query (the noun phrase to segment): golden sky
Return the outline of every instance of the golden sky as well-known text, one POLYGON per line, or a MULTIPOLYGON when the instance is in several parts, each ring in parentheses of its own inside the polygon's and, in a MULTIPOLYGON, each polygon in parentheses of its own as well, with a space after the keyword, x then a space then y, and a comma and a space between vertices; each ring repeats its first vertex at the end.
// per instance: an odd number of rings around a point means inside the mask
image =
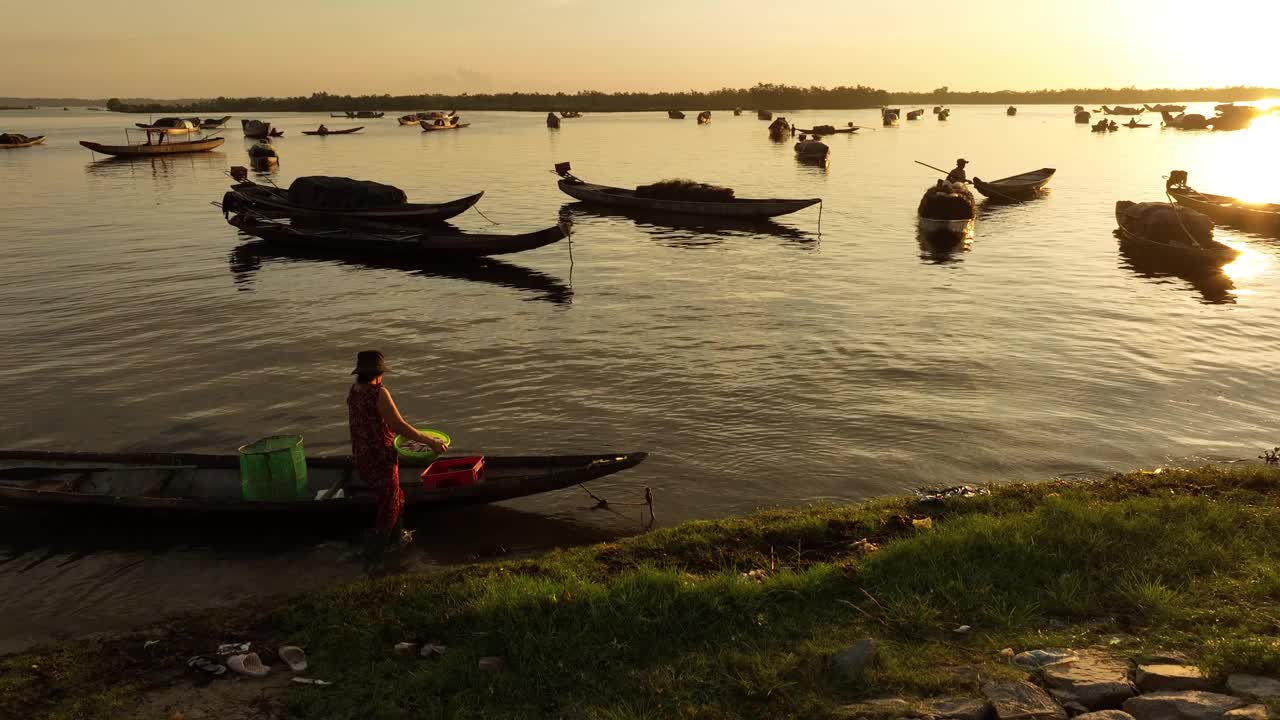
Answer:
POLYGON ((1068 2, 918 0, 875 3, 852 0, 811 0, 801 3, 750 0, 474 0, 455 4, 431 0, 280 0, 253 3, 60 0, 5 2, 0 3, 0 96, 177 97, 367 93, 711 89, 767 82, 807 85, 864 84, 892 90, 967 89, 982 90, 1087 87, 1184 87, 1280 84, 1280 68, 1270 38, 1280 26, 1280 1, 1218 0, 1208 5, 1177 0, 1076 0, 1068 2))

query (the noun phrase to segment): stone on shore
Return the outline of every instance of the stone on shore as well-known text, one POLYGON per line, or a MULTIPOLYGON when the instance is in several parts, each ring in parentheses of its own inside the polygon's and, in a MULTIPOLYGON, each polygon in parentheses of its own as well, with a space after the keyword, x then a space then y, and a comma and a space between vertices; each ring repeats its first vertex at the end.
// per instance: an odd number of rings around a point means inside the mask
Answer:
POLYGON ((982 688, 983 693, 994 708, 995 715, 998 720, 1067 720, 1066 712, 1046 693, 1038 687, 1029 683, 1020 681, 987 682, 982 688))
POLYGON ((858 641, 851 646, 834 657, 832 662, 848 680, 855 681, 862 680, 867 670, 875 663, 878 645, 874 639, 865 638, 858 641))
POLYGON ((1230 674, 1227 680, 1227 688, 1233 695, 1258 699, 1275 698, 1280 698, 1280 680, 1266 677, 1244 674, 1230 674))
POLYGON ((958 697, 939 697, 926 700, 922 703, 923 716, 940 720, 983 720, 988 714, 989 706, 987 702, 978 699, 958 697))
POLYGON ((1130 715, 1122 711, 1113 709, 1109 710, 1105 710, 1088 713, 1076 716, 1076 720, 1136 720, 1130 715))
POLYGON ((1184 691, 1180 692, 1158 692, 1132 697, 1124 703, 1123 710, 1138 720, 1220 720, 1227 712, 1243 707, 1246 702, 1231 696, 1201 691, 1184 691))
POLYGON ((1135 681, 1138 688, 1145 693, 1161 691, 1210 690, 1211 685, 1200 669, 1191 665, 1159 664, 1142 664, 1137 667, 1135 681))
POLYGON ((1095 653, 1082 653, 1075 660, 1049 665, 1043 668, 1044 682, 1056 699, 1065 704, 1076 702, 1091 711, 1120 708, 1124 701, 1137 693, 1129 681, 1127 665, 1106 655, 1095 653))

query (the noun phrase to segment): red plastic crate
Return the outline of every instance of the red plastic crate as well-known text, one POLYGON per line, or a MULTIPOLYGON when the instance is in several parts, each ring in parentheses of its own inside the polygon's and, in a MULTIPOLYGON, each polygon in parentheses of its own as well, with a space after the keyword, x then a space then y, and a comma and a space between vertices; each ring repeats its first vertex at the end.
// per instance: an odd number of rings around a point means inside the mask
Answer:
POLYGON ((485 481, 485 458, 482 456, 453 458, 435 461, 422 473, 421 477, 424 487, 431 488, 446 488, 467 486, 485 481))

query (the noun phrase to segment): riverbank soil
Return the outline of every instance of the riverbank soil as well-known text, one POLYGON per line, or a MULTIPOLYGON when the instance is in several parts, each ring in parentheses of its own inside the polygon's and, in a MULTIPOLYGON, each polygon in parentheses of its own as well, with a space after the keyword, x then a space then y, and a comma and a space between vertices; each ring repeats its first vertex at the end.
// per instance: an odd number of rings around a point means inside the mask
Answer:
POLYGON ((384 577, 319 593, 171 620, 129 636, 88 639, 0 659, 0 718, 266 717, 291 718, 685 718, 940 717, 1055 718, 1105 707, 1123 708, 1139 720, 1259 717, 1268 710, 1264 678, 1280 674, 1280 471, 1259 465, 1125 474, 1101 481, 1012 484, 846 506, 767 512, 737 519, 691 523, 615 543, 554 552, 534 560, 464 566, 431 575, 384 577), (270 682, 201 677, 185 667, 187 658, 230 641, 251 641, 273 668, 270 682), (310 666, 303 676, 330 681, 332 686, 283 684, 291 674, 272 652, 284 643, 306 647, 310 666), (1165 699, 1160 693, 1214 695, 1165 699))

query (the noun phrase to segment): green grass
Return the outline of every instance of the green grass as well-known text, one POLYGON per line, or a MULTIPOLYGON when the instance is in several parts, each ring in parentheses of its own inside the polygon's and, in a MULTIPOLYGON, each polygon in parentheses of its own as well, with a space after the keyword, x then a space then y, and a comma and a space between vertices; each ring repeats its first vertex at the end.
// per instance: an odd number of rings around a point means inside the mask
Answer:
POLYGON ((554 552, 536 560, 461 567, 426 576, 396 576, 173 623, 172 652, 139 656, 139 640, 70 645, 0 660, 0 717, 128 717, 126 698, 149 685, 172 683, 171 669, 189 653, 228 637, 254 638, 261 647, 287 641, 306 646, 316 673, 339 687, 293 689, 283 698, 282 715, 303 718, 578 718, 620 720, 649 718, 826 717, 843 704, 879 694, 975 693, 974 681, 956 667, 980 667, 985 677, 1018 675, 997 656, 1002 647, 1102 645, 1130 657, 1165 649, 1187 651, 1211 672, 1280 670, 1280 471, 1252 467, 1122 475, 1100 483, 1017 484, 992 488, 991 495, 926 506, 902 497, 858 506, 769 512, 738 519, 692 523, 612 544, 554 552), (881 663, 860 684, 846 681, 830 668, 829 656, 866 635, 882 640, 881 663), (439 641, 450 649, 434 662, 390 652, 402 640, 439 641), (475 662, 492 654, 507 659, 503 673, 480 673, 475 662), (917 529, 902 517, 933 517, 933 527, 917 529), (881 547, 864 553, 865 538, 881 547))

